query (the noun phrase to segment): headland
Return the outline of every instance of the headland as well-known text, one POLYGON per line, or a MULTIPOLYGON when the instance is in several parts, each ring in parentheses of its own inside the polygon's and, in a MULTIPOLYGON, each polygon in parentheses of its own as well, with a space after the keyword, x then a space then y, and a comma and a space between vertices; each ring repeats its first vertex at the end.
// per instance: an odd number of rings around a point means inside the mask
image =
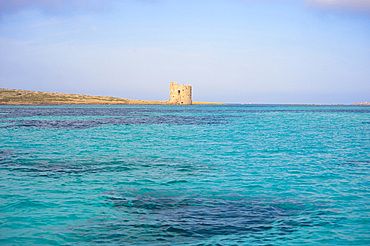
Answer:
MULTIPOLYGON (((185 93, 182 92, 182 86, 177 87, 177 84, 170 88, 170 99, 167 101, 143 100, 127 99, 115 97, 102 96, 75 94, 35 91, 12 89, 4 89, 0 88, 0 105, 47 105, 70 104, 99 104, 122 105, 194 105, 227 105, 223 103, 207 102, 197 102, 191 100, 191 86, 190 89, 190 99, 188 98, 189 87, 184 86, 185 93), (178 88, 180 88, 180 93, 178 92, 178 88), (188 88, 188 91, 185 89, 188 88)), ((351 105, 362 106, 370 106, 370 102, 358 102, 351 105)), ((289 105, 300 105, 319 106, 317 105, 325 106, 325 104, 286 104, 289 105)))
MULTIPOLYGON (((7 89, 0 89, 0 105, 47 105, 70 104, 99 104, 122 105, 173 105, 174 103, 167 101, 159 101, 127 99, 115 97, 102 96, 86 95, 77 94, 57 93, 51 92, 31 91, 27 90, 7 89)), ((191 103, 194 105, 222 105, 222 103, 194 102, 191 103)))

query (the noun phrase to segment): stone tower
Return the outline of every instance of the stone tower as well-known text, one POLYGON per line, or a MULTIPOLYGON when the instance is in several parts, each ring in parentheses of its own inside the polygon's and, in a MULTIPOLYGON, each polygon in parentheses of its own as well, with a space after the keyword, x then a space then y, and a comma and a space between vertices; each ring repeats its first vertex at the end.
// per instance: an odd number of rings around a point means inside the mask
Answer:
POLYGON ((192 103, 192 86, 190 85, 180 85, 180 86, 175 82, 171 82, 170 85, 170 95, 169 104, 180 105, 191 105, 192 103))

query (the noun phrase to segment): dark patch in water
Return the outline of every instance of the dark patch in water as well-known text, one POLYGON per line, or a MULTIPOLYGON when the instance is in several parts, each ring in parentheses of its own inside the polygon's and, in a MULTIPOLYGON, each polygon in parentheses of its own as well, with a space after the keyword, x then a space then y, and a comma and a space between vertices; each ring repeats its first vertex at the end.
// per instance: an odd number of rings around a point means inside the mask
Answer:
POLYGON ((2 126, 2 128, 25 127, 47 128, 60 129, 84 129, 102 126, 105 125, 132 125, 155 124, 178 125, 203 125, 226 124, 227 122, 225 118, 221 116, 178 116, 164 115, 162 116, 140 117, 134 117, 128 118, 124 117, 118 118, 111 118, 113 117, 91 119, 81 120, 8 120, 2 122, 7 122, 16 123, 13 125, 8 125, 2 126))
MULTIPOLYGON (((159 169, 165 168, 182 174, 185 172, 192 172, 195 168, 195 163, 190 164, 176 159, 146 158, 125 158, 113 160, 104 159, 100 160, 95 159, 89 160, 77 160, 74 162, 57 159, 47 159, 41 160, 33 156, 29 153, 18 153, 8 150, 0 150, 0 167, 5 168, 9 170, 22 172, 28 175, 37 177, 42 176, 46 177, 57 178, 66 175, 84 175, 90 173, 98 173, 109 172, 124 173, 144 168, 159 169)), ((185 182, 176 180, 177 181, 169 181, 168 184, 183 182, 185 182)))
POLYGON ((0 128, 29 127, 34 127, 60 129, 85 129, 109 124, 114 125, 129 125, 152 124, 187 125, 201 125, 224 124, 228 123, 228 118, 236 116, 224 115, 220 114, 221 111, 211 111, 189 107, 176 107, 166 106, 168 107, 144 106, 139 107, 131 106, 124 107, 112 106, 96 106, 60 107, 56 106, 52 107, 44 107, 0 107, 0 118, 2 122, 15 123, 11 125, 0 126, 0 128), (20 119, 16 120, 10 118, 35 117, 74 117, 72 116, 85 117, 95 117, 88 119, 45 120, 20 119))
POLYGON ((13 159, 13 158, 17 157, 17 153, 15 151, 7 149, 0 149, 0 164, 1 164, 8 161, 13 159))
MULTIPOLYGON (((56 106, 50 107, 0 107, 0 118, 5 122, 15 123, 11 125, 0 126, 0 128, 21 127, 35 127, 59 129, 85 129, 109 124, 118 125, 157 124, 182 125, 201 125, 226 124, 231 118, 240 117, 244 114, 264 115, 266 113, 300 113, 304 112, 325 113, 329 112, 338 113, 370 113, 368 109, 352 107, 309 106, 253 105, 233 105, 214 107, 178 107, 164 106, 160 107, 156 106, 118 106, 110 105, 109 107, 105 106, 80 106, 60 107, 56 106), (97 117, 94 119, 72 120, 4 120, 8 118, 21 117, 33 117, 38 116, 44 117, 46 116, 59 117, 68 116, 97 117), (108 118, 98 118, 103 116, 108 118)), ((363 122, 365 125, 369 122, 363 122)))
POLYGON ((26 173, 29 175, 33 175, 37 177, 41 176, 52 177, 57 177, 61 175, 70 174, 81 174, 89 172, 90 173, 104 171, 99 165, 82 165, 79 163, 74 164, 72 163, 66 163, 56 162, 54 163, 50 161, 39 161, 35 162, 35 161, 30 160, 28 161, 20 161, 16 162, 10 161, 1 161, 0 164, 10 170, 14 171, 18 171, 26 173))
POLYGON ((110 108, 102 107, 91 107, 87 106, 73 107, 61 107, 56 106, 52 107, 17 107, 13 108, 11 107, 7 107, 1 108, 1 112, 8 114, 0 115, 0 118, 28 117, 37 116, 98 116, 125 116, 132 115, 136 113, 145 112, 151 112, 150 108, 122 108, 108 107, 110 108))
MULTIPOLYGON (((117 234, 116 240, 121 240, 121 243, 136 243, 135 238, 126 237, 118 232, 124 232, 138 237, 140 242, 153 242, 160 238, 167 242, 186 242, 190 240, 201 240, 208 239, 214 236, 246 235, 256 239, 262 234, 269 237, 283 237, 300 227, 313 225, 308 221, 299 221, 298 215, 308 213, 307 207, 297 202, 291 201, 276 202, 264 199, 254 199, 244 195, 232 194, 212 195, 191 193, 187 191, 180 191, 144 189, 109 193, 105 196, 109 205, 122 215, 122 219, 95 224, 92 229, 97 230, 102 234, 106 231, 117 234)), ((90 231, 88 227, 78 231, 90 231)))
POLYGON ((27 107, 17 106, 6 106, 0 107, 0 118, 26 117, 35 116, 109 116, 113 117, 122 116, 132 116, 137 115, 146 116, 154 114, 177 114, 182 115, 188 113, 214 114, 233 113, 253 113, 286 112, 298 113, 303 112, 316 112, 320 113, 325 112, 359 113, 370 113, 370 109, 368 108, 349 106, 328 106, 286 105, 228 105, 213 107, 215 106, 189 107, 165 106, 154 106, 150 105, 136 106, 127 106, 111 105, 107 106, 89 105, 80 105, 76 106, 31 106, 27 107))
POLYGON ((360 166, 364 165, 366 166, 370 164, 370 160, 348 160, 343 163, 351 166, 360 166))
POLYGON ((79 105, 81 106, 59 107, 58 106, 46 107, 41 106, 35 107, 0 107, 0 115, 0 119, 20 117, 47 116, 55 116, 59 117, 68 116, 83 116, 102 117, 100 116, 109 117, 115 117, 140 116, 144 117, 166 115, 170 114, 176 116, 176 115, 181 116, 191 113, 201 114, 212 113, 210 114, 226 112, 223 110, 210 110, 191 107, 155 106, 148 105, 136 107, 137 106, 116 106, 112 105, 106 106, 87 106, 79 105))

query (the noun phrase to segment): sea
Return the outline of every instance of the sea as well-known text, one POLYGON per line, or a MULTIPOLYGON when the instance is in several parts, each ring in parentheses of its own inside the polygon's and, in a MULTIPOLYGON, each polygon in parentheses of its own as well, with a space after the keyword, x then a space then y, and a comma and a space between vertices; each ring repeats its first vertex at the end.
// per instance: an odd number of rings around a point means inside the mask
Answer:
POLYGON ((0 245, 370 245, 370 106, 255 105, 202 105, 180 106, 158 105, 68 105, 46 106, 1 106, 0 107, 0 245))

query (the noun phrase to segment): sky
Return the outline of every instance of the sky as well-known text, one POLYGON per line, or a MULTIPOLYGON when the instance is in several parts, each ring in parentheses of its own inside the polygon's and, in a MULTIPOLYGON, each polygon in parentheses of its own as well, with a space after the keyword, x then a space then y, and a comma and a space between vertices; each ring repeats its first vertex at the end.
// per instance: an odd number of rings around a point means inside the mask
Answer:
POLYGON ((97 95, 146 100, 169 100, 169 82, 193 85, 193 101, 235 103, 301 103, 350 104, 358 102, 370 102, 370 0, 119 0, 0 0, 0 88, 97 95))

